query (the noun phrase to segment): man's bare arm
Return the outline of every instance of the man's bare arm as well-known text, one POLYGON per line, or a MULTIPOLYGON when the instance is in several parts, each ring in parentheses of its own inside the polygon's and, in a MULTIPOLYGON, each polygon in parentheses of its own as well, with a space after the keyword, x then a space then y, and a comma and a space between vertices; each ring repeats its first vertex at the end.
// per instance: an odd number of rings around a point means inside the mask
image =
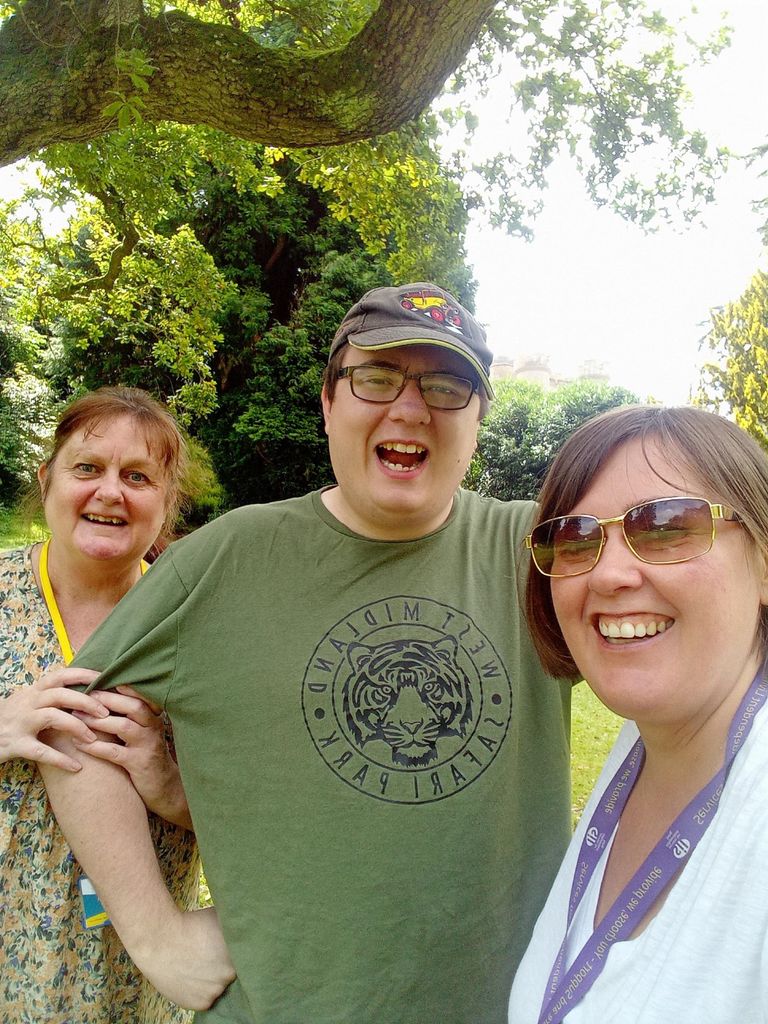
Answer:
POLYGON ((141 972, 167 997, 187 1008, 204 1009, 210 1006, 235 976, 214 908, 185 913, 176 906, 162 878, 148 826, 146 808, 127 775, 120 767, 76 751, 66 735, 46 735, 46 742, 83 762, 82 770, 75 774, 47 765, 40 765, 51 803, 60 826, 77 859, 92 882, 124 946, 141 972))

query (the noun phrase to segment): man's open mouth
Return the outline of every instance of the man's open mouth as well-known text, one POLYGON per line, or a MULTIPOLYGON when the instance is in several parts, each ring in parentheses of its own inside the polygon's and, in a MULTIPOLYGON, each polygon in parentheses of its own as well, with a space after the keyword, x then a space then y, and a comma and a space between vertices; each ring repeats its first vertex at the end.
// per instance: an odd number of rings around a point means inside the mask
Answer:
POLYGON ((393 471, 406 473, 414 471, 427 459, 427 449, 417 443, 391 442, 385 442, 376 446, 377 455, 384 466, 393 471))

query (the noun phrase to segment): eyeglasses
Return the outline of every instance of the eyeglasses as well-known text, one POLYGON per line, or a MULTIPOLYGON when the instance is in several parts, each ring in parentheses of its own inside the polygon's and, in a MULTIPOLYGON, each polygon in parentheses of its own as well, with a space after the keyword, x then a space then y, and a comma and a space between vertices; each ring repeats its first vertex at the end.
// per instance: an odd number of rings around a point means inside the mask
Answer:
POLYGON ((648 501, 627 510, 623 515, 605 519, 587 515, 564 516, 541 522, 525 539, 525 546, 530 549, 534 563, 539 572, 548 577, 576 576, 591 571, 597 564, 606 541, 605 526, 621 523, 624 538, 632 554, 643 562, 651 564, 674 564, 687 561, 707 553, 712 547, 715 536, 715 520, 740 521, 737 513, 727 506, 696 497, 671 497, 648 501))
POLYGON ((415 380, 425 404, 432 409, 459 410, 467 407, 476 387, 474 381, 446 373, 432 373, 414 374, 387 367, 366 364, 344 367, 337 373, 338 378, 349 378, 352 394, 360 400, 375 403, 386 403, 395 401, 403 391, 408 380, 415 380))

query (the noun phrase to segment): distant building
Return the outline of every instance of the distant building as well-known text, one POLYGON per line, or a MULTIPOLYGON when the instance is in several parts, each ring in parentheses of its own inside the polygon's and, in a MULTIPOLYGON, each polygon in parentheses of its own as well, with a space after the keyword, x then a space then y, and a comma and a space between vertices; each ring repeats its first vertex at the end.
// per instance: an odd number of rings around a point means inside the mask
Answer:
POLYGON ((527 353, 512 359, 501 357, 495 359, 490 369, 491 380, 519 379, 538 384, 544 391, 551 391, 565 384, 577 381, 591 381, 602 384, 609 384, 609 377, 604 364, 596 360, 588 360, 582 363, 575 378, 555 374, 551 369, 547 355, 539 353, 527 353))

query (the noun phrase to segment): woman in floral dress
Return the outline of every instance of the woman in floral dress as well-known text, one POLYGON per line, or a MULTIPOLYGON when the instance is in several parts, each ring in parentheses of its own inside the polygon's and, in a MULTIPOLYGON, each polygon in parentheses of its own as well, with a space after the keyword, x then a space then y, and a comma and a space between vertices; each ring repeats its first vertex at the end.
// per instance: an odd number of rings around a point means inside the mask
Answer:
POLYGON ((46 728, 57 728, 83 744, 95 741, 104 756, 105 739, 118 739, 121 762, 152 813, 153 836, 169 889, 182 909, 194 909, 198 898, 199 864, 186 802, 161 715, 128 692, 92 697, 51 683, 42 673, 66 663, 147 567, 142 558, 176 517, 185 455, 184 443, 169 412, 141 390, 106 387, 81 398, 66 409, 56 431, 52 453, 38 474, 50 541, 0 555, 0 1024, 184 1024, 191 1015, 160 996, 133 966, 105 915, 84 902, 79 888, 83 875, 54 819, 37 763, 75 771, 80 763, 46 743, 46 728), (103 717, 105 735, 98 739, 77 714, 103 717))

